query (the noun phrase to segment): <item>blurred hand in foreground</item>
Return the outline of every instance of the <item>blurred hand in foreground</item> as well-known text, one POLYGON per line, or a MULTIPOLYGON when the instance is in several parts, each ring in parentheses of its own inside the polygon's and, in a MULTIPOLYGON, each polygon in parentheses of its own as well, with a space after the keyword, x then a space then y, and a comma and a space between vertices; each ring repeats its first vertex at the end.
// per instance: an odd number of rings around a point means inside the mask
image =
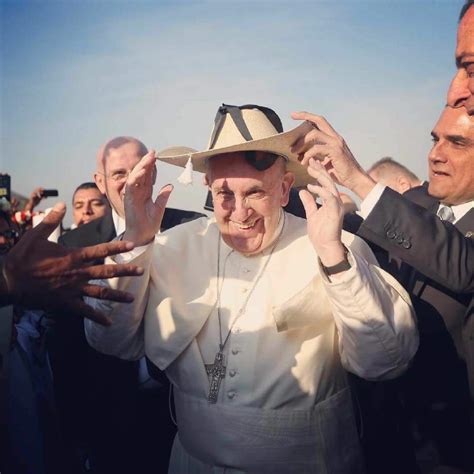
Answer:
POLYGON ((3 263, 3 278, 0 285, 1 304, 18 303, 30 308, 49 310, 60 310, 76 316, 82 316, 104 325, 110 324, 109 318, 86 304, 81 297, 85 296, 119 302, 133 302, 133 296, 124 292, 89 283, 90 280, 127 276, 137 276, 143 274, 143 269, 133 265, 113 264, 91 264, 99 259, 129 251, 133 248, 132 242, 116 241, 78 249, 70 249, 46 240, 65 216, 65 205, 59 202, 39 225, 27 232, 11 251, 5 257, 3 263))

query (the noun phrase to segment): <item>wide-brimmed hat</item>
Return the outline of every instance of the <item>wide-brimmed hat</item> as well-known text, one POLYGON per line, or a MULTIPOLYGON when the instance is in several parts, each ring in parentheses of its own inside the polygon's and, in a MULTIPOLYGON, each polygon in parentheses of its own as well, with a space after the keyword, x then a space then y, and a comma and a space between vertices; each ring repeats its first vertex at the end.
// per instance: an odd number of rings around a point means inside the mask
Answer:
POLYGON ((218 110, 215 119, 215 123, 207 149, 203 151, 199 151, 186 147, 170 147, 159 152, 157 158, 161 161, 182 167, 192 168, 197 171, 206 172, 206 160, 211 157, 235 152, 258 151, 266 152, 281 156, 287 159, 287 169, 295 175, 295 186, 303 186, 312 180, 305 167, 300 164, 297 154, 291 152, 291 146, 313 126, 305 121, 292 130, 284 132, 278 115, 271 109, 253 104, 237 106, 223 104, 218 110))

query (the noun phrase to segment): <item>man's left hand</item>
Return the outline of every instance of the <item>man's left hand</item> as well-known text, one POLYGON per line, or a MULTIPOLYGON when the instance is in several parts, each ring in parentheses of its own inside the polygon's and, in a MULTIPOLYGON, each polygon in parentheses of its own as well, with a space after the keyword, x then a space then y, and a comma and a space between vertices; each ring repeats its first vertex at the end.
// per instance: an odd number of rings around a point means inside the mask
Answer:
POLYGON ((330 176, 321 163, 311 158, 308 163, 308 173, 317 180, 317 184, 308 184, 309 191, 305 190, 300 191, 299 195, 305 209, 308 224, 308 235, 320 259, 324 266, 329 267, 337 264, 345 259, 345 249, 341 241, 342 225, 344 213, 344 207, 336 187, 330 176), (322 202, 321 206, 318 208, 311 193, 318 195, 322 202))

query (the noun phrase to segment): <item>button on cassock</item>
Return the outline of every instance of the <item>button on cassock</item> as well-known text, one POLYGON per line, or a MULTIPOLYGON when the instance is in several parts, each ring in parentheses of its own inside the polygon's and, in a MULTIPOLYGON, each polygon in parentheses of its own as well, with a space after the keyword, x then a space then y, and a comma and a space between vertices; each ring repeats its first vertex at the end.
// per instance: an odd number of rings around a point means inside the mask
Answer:
POLYGON ((234 377, 236 375, 237 371, 235 369, 231 369, 229 372, 230 377, 234 377))
POLYGON ((233 399, 235 397, 236 393, 233 391, 229 391, 227 394, 227 395, 229 399, 233 399))

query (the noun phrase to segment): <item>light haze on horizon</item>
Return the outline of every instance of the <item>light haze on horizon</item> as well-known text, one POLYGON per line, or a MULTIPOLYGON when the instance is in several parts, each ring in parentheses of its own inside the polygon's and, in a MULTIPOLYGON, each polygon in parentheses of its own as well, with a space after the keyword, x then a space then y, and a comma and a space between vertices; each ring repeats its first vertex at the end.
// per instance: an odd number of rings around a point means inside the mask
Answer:
MULTIPOLYGON (((217 107, 223 102, 233 104, 255 103, 271 107, 280 114, 285 130, 295 126, 289 115, 294 110, 308 110, 325 116, 346 140, 354 154, 365 168, 384 156, 391 156, 425 179, 431 131, 445 103, 448 86, 453 75, 457 19, 464 0, 429 1, 234 1, 230 2, 58 1, 1 1, 1 11, 1 171, 12 175, 12 190, 28 196, 36 186, 59 189, 59 198, 70 207, 73 190, 82 182, 91 181, 95 166, 95 155, 99 145, 118 135, 133 135, 157 150, 176 144, 205 149, 217 107)), ((158 187, 170 182, 176 185, 168 205, 202 212, 206 191, 198 174, 194 185, 185 187, 176 183, 180 168, 158 163, 158 187)), ((54 198, 41 202, 40 210, 53 205, 54 198)), ((70 210, 65 224, 71 224, 70 210)))

